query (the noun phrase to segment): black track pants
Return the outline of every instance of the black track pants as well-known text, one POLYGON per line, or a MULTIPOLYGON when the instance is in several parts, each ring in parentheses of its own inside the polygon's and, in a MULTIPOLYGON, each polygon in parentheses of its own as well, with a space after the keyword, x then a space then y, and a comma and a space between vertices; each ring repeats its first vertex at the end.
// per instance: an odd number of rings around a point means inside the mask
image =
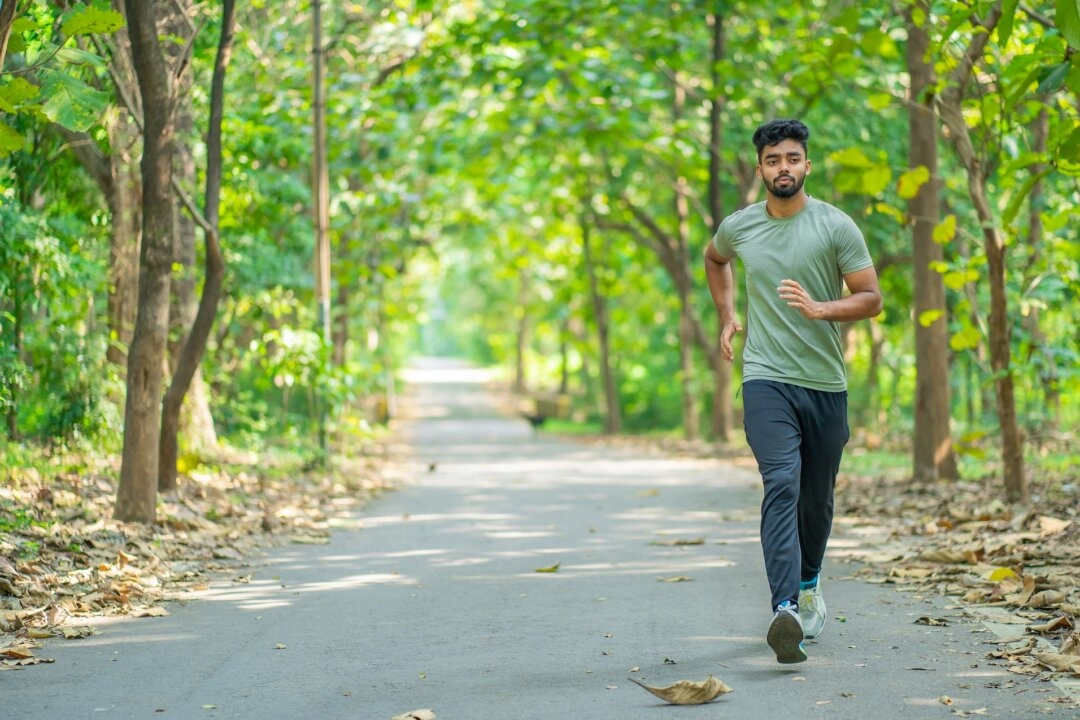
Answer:
POLYGON ((785 601, 797 599, 800 580, 811 580, 820 572, 832 524, 834 486, 844 447, 849 438, 846 392, 826 392, 774 381, 752 380, 743 384, 745 434, 758 464, 764 487, 760 527, 761 541, 771 593, 772 609, 785 601))

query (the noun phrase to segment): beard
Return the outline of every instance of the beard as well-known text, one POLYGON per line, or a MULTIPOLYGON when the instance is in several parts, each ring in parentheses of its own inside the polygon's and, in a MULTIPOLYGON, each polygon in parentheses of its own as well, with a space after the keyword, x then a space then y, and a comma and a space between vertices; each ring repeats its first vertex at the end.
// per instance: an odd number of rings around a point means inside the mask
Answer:
POLYGON ((795 196, 802 188, 806 177, 798 178, 792 175, 779 176, 771 183, 763 179, 763 182, 768 192, 778 198, 785 199, 795 196), (784 186, 777 186, 776 183, 781 177, 785 177, 792 180, 791 184, 784 186))

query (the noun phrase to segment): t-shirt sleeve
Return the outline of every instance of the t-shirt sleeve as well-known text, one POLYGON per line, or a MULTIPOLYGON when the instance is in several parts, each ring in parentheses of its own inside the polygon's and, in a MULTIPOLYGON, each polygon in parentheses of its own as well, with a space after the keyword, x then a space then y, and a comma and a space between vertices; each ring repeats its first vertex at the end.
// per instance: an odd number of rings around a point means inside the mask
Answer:
POLYGON ((857 225, 850 218, 845 217, 835 230, 834 235, 836 247, 837 266, 843 276, 872 266, 873 262, 863 236, 857 225))
POLYGON ((731 224, 726 217, 721 223, 716 232, 712 240, 715 250, 722 256, 729 259, 734 258, 737 254, 732 246, 731 228, 731 224))

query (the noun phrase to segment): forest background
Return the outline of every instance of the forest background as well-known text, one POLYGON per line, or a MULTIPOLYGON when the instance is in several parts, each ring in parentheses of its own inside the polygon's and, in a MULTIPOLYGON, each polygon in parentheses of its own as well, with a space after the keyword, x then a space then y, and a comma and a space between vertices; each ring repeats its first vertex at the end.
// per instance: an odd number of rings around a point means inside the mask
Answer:
POLYGON ((880 276, 886 310, 874 320, 844 327, 854 435, 848 471, 876 478, 891 472, 909 489, 972 487, 995 510, 1053 498, 1075 506, 1080 336, 1076 331, 1080 209, 1080 9, 1076 0, 809 2, 776 6, 738 2, 423 0, 373 3, 5 0, 0 3, 0 450, 0 539, 7 557, 33 561, 57 527, 91 515, 76 499, 96 486, 101 516, 138 523, 179 522, 170 498, 220 472, 238 487, 253 477, 268 527, 285 516, 266 500, 268 469, 284 456, 298 473, 373 451, 394 408, 395 375, 413 355, 451 355, 505 368, 508 387, 544 407, 555 430, 710 439, 718 453, 739 445, 739 365, 719 362, 717 320, 705 286, 701 254, 720 218, 763 197, 749 136, 766 118, 799 117, 811 127, 809 192, 847 211, 862 228, 880 276))

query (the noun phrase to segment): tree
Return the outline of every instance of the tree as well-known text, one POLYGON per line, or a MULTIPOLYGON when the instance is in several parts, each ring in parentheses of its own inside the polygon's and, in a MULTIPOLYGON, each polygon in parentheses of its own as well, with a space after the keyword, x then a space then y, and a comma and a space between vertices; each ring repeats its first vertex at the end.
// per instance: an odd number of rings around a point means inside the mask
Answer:
POLYGON ((957 470, 950 429, 950 384, 948 364, 948 331, 944 281, 937 269, 944 257, 943 247, 934 236, 940 218, 938 197, 940 190, 937 150, 938 124, 933 108, 936 79, 932 61, 930 39, 925 29, 912 20, 913 8, 917 6, 925 18, 929 13, 929 2, 918 0, 914 6, 907 8, 908 30, 906 58, 910 83, 910 95, 908 99, 910 172, 905 176, 909 181, 901 193, 909 197, 908 212, 911 219, 914 273, 916 372, 913 455, 914 478, 919 482, 932 482, 941 479, 956 479, 957 470), (915 186, 914 195, 908 188, 915 186))
POLYGON ((203 214, 197 217, 205 235, 205 274, 201 298, 194 322, 182 346, 173 377, 163 401, 160 435, 158 489, 167 491, 176 488, 179 419, 182 403, 202 359, 217 312, 225 267, 219 240, 219 217, 222 175, 222 125, 225 75, 230 60, 234 38, 235 0, 224 0, 222 11, 222 26, 212 81, 206 152, 207 156, 206 186, 203 214))
POLYGON ((176 100, 172 76, 158 38, 157 2, 125 0, 132 51, 143 111, 142 202, 142 245, 140 253, 139 300, 128 363, 122 462, 114 515, 118 520, 151 523, 155 520, 159 464, 159 440, 161 424, 161 398, 164 360, 167 347, 170 287, 173 255, 174 220, 172 182, 176 100))
POLYGON ((1016 414, 1015 389, 1011 363, 1010 327, 1005 277, 1006 273, 1005 240, 989 201, 986 187, 994 165, 974 144, 972 133, 964 116, 964 101, 987 44, 1003 13, 1002 4, 999 0, 989 10, 984 19, 972 16, 972 39, 938 97, 938 104, 942 119, 950 132, 950 139, 967 174, 967 189, 982 231, 987 261, 987 281, 990 290, 989 335, 990 358, 994 379, 997 414, 1001 433, 1005 492, 1010 501, 1027 500, 1028 490, 1024 473, 1023 450, 1016 414))

